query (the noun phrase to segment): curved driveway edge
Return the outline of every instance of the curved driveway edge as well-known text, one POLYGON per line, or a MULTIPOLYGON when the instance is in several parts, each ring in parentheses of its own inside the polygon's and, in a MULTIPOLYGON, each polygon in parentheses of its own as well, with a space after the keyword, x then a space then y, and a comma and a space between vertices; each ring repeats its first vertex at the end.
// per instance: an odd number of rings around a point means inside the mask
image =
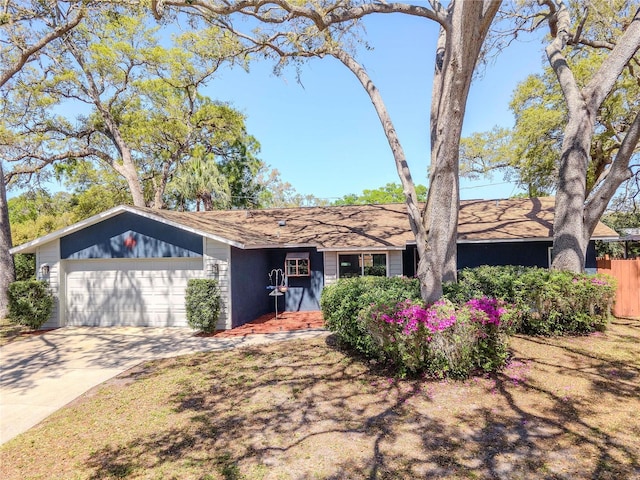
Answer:
POLYGON ((271 342, 328 335, 326 330, 318 329, 224 338, 212 337, 195 337, 193 331, 187 328, 89 327, 66 327, 5 345, 0 348, 0 445, 32 427, 60 408, 95 386, 145 361, 207 351, 226 350, 242 346, 257 345, 271 342))

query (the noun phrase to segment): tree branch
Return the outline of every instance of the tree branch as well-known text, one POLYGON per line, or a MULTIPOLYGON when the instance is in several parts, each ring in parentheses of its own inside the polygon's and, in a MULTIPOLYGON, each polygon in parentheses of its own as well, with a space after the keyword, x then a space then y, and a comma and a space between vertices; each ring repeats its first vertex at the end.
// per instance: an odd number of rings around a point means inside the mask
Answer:
POLYGON ((233 2, 226 1, 218 2, 214 0, 151 0, 151 7, 154 17, 158 20, 162 18, 165 7, 189 8, 216 15, 230 15, 236 13, 242 13, 253 17, 265 23, 283 23, 295 17, 302 17, 311 20, 321 32, 332 25, 358 19, 373 13, 399 13, 427 18, 437 22, 446 28, 447 20, 446 14, 438 2, 431 2, 434 8, 403 3, 376 2, 339 9, 340 5, 334 6, 327 12, 321 12, 313 8, 295 5, 287 0, 245 0, 233 2), (282 10, 281 14, 277 16, 273 15, 274 7, 282 10), (265 13, 260 11, 266 9, 265 13))
POLYGON ((606 208, 609 202, 620 184, 633 176, 629 164, 640 139, 640 111, 639 111, 624 138, 613 163, 602 185, 588 201, 585 206, 585 226, 591 235, 597 223, 606 208))
POLYGON ((592 112, 596 112, 611 90, 621 72, 633 57, 640 47, 640 8, 638 8, 630 24, 623 34, 618 40, 616 45, 604 61, 587 86, 583 90, 585 98, 589 105, 592 112))
POLYGON ((17 73, 18 73, 31 57, 42 49, 55 39, 59 38, 77 26, 86 14, 86 8, 82 6, 75 17, 55 29, 43 37, 37 42, 31 46, 22 50, 18 60, 6 71, 0 75, 0 89, 17 73))

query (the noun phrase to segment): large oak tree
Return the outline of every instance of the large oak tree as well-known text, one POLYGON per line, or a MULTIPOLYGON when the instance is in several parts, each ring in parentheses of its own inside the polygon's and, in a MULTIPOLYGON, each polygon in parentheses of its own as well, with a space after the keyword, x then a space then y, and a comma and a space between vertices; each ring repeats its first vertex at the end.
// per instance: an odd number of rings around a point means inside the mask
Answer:
POLYGON ((611 94, 622 71, 632 60, 640 47, 640 6, 632 6, 630 21, 619 37, 611 39, 590 38, 581 26, 581 22, 572 22, 571 11, 563 2, 550 0, 543 3, 549 8, 548 16, 552 40, 546 49, 548 60, 558 79, 568 110, 568 119, 564 131, 556 195, 552 268, 579 272, 584 269, 586 249, 590 238, 598 222, 621 183, 631 177, 629 163, 640 138, 640 110, 636 113, 616 152, 612 157, 604 179, 598 188, 588 197, 587 192, 588 167, 596 121, 605 100, 611 94), (565 54, 570 46, 579 44, 600 48, 608 52, 599 67, 584 86, 578 83, 565 54))
MULTIPOLYGON (((28 62, 34 58, 50 44, 70 31, 80 23, 86 14, 86 2, 71 2, 55 0, 5 0, 0 15, 0 94, 12 87, 10 83, 28 62)), ((3 160, 0 156, 0 320, 7 315, 8 302, 7 291, 8 286, 15 278, 14 262, 8 250, 12 247, 3 164, 3 160)))
POLYGON ((151 3, 158 18, 166 8, 175 7, 194 14, 213 24, 228 28, 252 47, 270 49, 282 58, 329 55, 335 57, 355 75, 367 93, 372 102, 388 140, 403 189, 410 224, 415 237, 420 258, 417 275, 420 280, 422 298, 430 303, 442 296, 442 282, 456 280, 456 247, 459 201, 459 144, 470 85, 487 34, 500 5, 501 0, 451 1, 446 4, 433 0, 427 4, 419 3, 338 0, 300 3, 286 0, 250 0, 238 1, 212 0, 155 0, 151 3), (365 15, 393 13, 421 17, 440 30, 435 56, 430 127, 431 153, 428 199, 424 208, 420 209, 413 180, 402 146, 380 93, 368 72, 349 51, 349 33, 365 15), (232 18, 239 15, 255 19, 262 24, 261 32, 248 34, 238 31, 232 18))

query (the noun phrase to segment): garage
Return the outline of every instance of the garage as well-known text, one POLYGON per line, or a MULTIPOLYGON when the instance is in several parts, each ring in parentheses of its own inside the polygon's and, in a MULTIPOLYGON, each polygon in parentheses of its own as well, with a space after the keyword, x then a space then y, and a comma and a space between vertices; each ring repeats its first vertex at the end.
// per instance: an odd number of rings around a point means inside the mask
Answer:
POLYGON ((136 326, 169 327, 187 326, 185 306, 185 292, 188 279, 201 277, 203 267, 201 258, 110 259, 70 260, 64 261, 64 300, 65 304, 64 321, 67 326, 136 326))

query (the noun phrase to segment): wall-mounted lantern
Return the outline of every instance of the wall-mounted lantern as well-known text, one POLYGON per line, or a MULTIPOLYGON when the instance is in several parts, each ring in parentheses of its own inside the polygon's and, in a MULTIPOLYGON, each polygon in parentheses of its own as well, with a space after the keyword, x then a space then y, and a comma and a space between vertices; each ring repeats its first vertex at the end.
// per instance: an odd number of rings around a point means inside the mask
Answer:
POLYGON ((209 263, 207 267, 207 274, 210 276, 218 276, 219 272, 219 264, 217 263, 209 263))
POLYGON ((47 263, 43 263, 40 267, 40 275, 42 279, 47 278, 49 277, 50 271, 50 265, 47 263))

